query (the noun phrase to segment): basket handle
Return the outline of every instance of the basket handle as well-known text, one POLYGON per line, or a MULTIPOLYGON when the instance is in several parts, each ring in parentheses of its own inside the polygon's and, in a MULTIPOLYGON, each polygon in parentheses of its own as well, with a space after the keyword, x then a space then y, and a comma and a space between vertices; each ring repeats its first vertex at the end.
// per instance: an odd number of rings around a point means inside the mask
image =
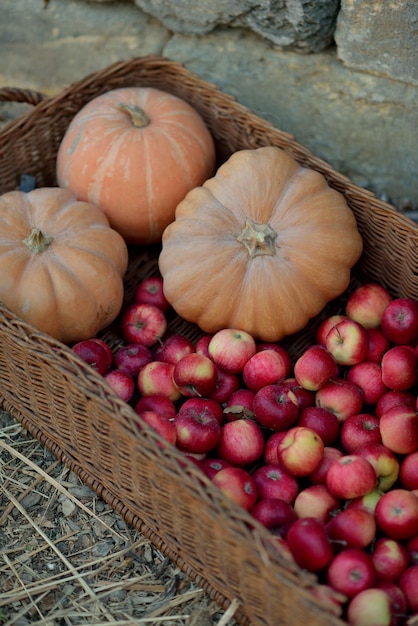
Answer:
POLYGON ((40 92, 34 90, 9 87, 0 88, 0 102, 7 102, 26 103, 35 106, 41 102, 46 98, 46 95, 40 92))

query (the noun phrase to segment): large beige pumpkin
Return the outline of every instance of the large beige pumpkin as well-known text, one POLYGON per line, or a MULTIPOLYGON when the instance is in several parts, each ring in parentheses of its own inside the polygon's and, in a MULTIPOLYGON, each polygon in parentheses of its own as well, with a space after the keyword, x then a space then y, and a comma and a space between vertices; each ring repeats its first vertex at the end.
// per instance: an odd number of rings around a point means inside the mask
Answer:
POLYGON ((153 88, 132 87, 112 90, 95 98, 82 108, 72 120, 60 145, 57 157, 57 179, 60 186, 69 189, 80 199, 93 203, 104 210, 112 226, 130 243, 138 244, 159 242, 164 229, 174 218, 175 208, 189 190, 200 184, 215 173, 215 149, 213 139, 200 114, 185 101, 169 93, 153 88))
POLYGON ((167 227, 163 235, 159 266, 163 278, 165 296, 180 316, 199 325, 202 330, 211 333, 225 327, 241 329, 264 341, 276 341, 301 329, 332 299, 341 294, 348 287, 351 269, 362 253, 362 239, 358 231, 354 215, 341 194, 331 188, 320 173, 300 166, 288 153, 276 147, 263 147, 258 149, 237 151, 203 186, 193 189, 177 207, 175 221, 167 227))
POLYGON ((107 218, 99 208, 77 200, 69 191, 57 188, 39 188, 28 193, 12 191, 0 196, 0 300, 22 319, 55 338, 67 344, 91 337, 114 320, 121 308, 124 294, 123 277, 127 269, 128 257, 127 247, 122 237, 110 227, 107 218))

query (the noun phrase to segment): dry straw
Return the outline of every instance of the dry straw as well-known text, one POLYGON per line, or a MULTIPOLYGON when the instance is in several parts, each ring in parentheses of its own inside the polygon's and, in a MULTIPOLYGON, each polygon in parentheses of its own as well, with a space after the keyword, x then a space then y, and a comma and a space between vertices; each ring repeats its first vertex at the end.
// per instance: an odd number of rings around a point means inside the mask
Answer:
POLYGON ((28 623, 41 625, 62 623, 66 626, 85 624, 141 625, 162 623, 166 626, 233 626, 236 622, 231 618, 236 607, 233 602, 224 613, 172 563, 140 533, 129 525, 34 438, 10 415, 0 411, 0 623, 9 626, 22 626, 28 623))

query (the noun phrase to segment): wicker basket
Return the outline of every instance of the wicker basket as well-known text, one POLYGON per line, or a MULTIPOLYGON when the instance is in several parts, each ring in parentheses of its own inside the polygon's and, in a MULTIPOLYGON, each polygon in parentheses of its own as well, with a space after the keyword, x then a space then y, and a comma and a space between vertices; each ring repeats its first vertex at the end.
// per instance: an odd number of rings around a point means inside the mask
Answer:
MULTIPOLYGON (((298 568, 276 549, 271 534, 252 520, 247 512, 225 499, 196 466, 175 449, 165 445, 154 432, 146 426, 139 432, 134 423, 136 416, 132 408, 121 401, 95 372, 81 361, 70 349, 22 322, 0 302, 0 406, 11 413, 37 438, 128 521, 142 532, 224 608, 235 598, 240 604, 235 616, 241 624, 288 626, 306 623, 316 626, 345 624, 332 613, 332 602, 319 599, 317 578, 298 568)), ((55 185, 55 161, 58 147, 69 122, 80 108, 95 96, 117 87, 139 85, 161 88, 187 100, 201 113, 215 139, 219 164, 236 150, 274 144, 285 149, 301 163, 324 174, 330 185, 344 194, 357 219, 364 242, 364 253, 353 273, 353 283, 364 278, 379 281, 394 294, 418 298, 418 227, 387 204, 352 183, 286 133, 279 131, 212 85, 198 78, 176 62, 153 56, 116 63, 71 85, 56 97, 45 97, 35 92, 10 88, 0 90, 0 100, 31 103, 35 107, 8 125, 0 134, 0 193, 18 188, 21 175, 35 176, 38 187, 55 185)), ((132 248, 130 265, 126 278, 126 299, 130 300, 135 283, 140 279, 157 273, 158 247, 144 249, 132 248)), ((319 316, 302 332, 284 342, 294 358, 312 338, 319 316)), ((170 323, 171 329, 195 339, 200 335, 199 329, 174 316, 170 323)), ((110 342, 118 340, 111 327, 103 334, 110 342)))

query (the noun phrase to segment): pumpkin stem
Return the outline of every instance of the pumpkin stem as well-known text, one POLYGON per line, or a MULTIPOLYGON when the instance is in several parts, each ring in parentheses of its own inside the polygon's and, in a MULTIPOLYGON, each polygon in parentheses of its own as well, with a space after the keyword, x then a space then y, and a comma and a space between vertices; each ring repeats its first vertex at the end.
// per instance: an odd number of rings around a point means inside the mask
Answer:
POLYGON ((44 235, 40 229, 36 227, 34 227, 29 235, 23 241, 23 242, 31 252, 38 254, 44 252, 51 244, 53 240, 53 236, 44 235))
POLYGON ((274 243, 278 233, 268 224, 260 224, 249 218, 248 218, 243 229, 237 238, 237 240, 245 246, 249 254, 250 258, 261 255, 275 255, 275 245, 274 243))
POLYGON ((136 105, 123 103, 118 103, 117 106, 119 109, 126 110, 130 116, 133 127, 141 128, 145 127, 150 123, 150 119, 147 115, 143 109, 136 105))

